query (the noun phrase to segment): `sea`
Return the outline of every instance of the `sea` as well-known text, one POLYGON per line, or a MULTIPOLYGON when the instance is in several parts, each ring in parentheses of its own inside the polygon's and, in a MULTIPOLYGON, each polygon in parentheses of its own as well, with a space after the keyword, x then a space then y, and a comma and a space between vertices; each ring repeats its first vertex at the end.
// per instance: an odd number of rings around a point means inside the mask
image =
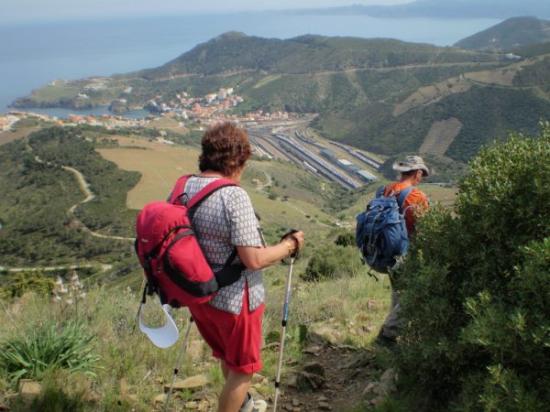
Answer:
MULTIPOLYGON (((123 19, 68 21, 0 25, 0 113, 8 111, 10 103, 15 99, 29 94, 32 90, 57 79, 76 79, 94 76, 105 76, 159 66, 175 58, 199 44, 228 31, 238 31, 257 36, 286 39, 306 34, 316 34, 334 36, 351 36, 367 38, 389 38, 446 46, 500 22, 494 19, 387 19, 348 15, 344 16, 305 15, 276 12, 233 14, 193 15, 123 19)), ((60 109, 45 109, 38 112, 64 117, 76 111, 60 109)), ((83 114, 103 114, 106 108, 98 108, 83 114)), ((128 115, 138 117, 143 113, 137 112, 128 115)))

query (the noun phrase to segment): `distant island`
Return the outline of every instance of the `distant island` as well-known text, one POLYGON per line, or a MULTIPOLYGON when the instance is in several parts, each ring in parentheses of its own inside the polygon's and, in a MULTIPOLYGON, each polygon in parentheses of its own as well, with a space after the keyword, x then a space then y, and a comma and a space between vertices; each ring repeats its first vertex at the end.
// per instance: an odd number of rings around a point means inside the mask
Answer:
POLYGON ((519 16, 534 16, 542 18, 550 18, 550 2, 543 0, 456 0, 418 0, 408 3, 388 6, 376 5, 370 6, 356 5, 323 9, 305 9, 296 12, 307 14, 364 14, 372 17, 395 18, 416 18, 420 17, 435 18, 491 18, 504 19, 519 16))

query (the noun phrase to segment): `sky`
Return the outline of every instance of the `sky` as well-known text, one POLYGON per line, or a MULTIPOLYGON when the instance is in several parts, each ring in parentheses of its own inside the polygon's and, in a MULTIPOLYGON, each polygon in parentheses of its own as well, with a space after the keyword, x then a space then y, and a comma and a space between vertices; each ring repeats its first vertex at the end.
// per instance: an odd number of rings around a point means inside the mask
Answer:
POLYGON ((252 0, 203 0, 199 1, 181 0, 0 0, 0 23, 34 22, 70 19, 82 19, 126 16, 131 17, 140 16, 224 12, 301 8, 315 8, 361 4, 365 5, 380 4, 387 5, 411 2, 412 0, 271 0, 264 1, 252 0))

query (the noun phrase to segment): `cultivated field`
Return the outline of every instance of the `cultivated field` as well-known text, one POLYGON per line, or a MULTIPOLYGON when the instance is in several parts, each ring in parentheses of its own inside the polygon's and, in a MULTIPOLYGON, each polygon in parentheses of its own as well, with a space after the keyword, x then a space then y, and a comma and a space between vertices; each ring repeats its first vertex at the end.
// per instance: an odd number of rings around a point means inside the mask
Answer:
POLYGON ((120 137, 116 139, 122 147, 98 150, 103 157, 115 163, 124 170, 137 171, 143 175, 137 186, 128 193, 127 204, 130 209, 139 209, 152 200, 165 199, 168 195, 178 177, 182 175, 197 172, 198 150, 180 146, 172 146, 160 143, 150 142, 141 138, 132 138, 120 137))
MULTIPOLYGON (((262 219, 262 226, 271 228, 274 237, 276 231, 292 228, 298 228, 308 231, 311 236, 321 235, 331 228, 336 219, 321 210, 323 199, 323 182, 304 171, 288 163, 265 161, 251 161, 243 180, 243 186, 250 195, 253 203, 262 219)), ((115 163, 122 169, 141 172, 142 176, 139 183, 128 193, 127 204, 130 209, 140 209, 148 202, 166 198, 178 177, 182 175, 197 172, 198 150, 191 147, 173 146, 137 138, 117 137, 120 147, 98 150, 103 157, 115 163)))
POLYGON ((458 119, 453 117, 442 121, 434 122, 423 143, 419 150, 420 153, 428 153, 443 156, 450 146, 455 138, 460 132, 463 126, 463 125, 458 119))

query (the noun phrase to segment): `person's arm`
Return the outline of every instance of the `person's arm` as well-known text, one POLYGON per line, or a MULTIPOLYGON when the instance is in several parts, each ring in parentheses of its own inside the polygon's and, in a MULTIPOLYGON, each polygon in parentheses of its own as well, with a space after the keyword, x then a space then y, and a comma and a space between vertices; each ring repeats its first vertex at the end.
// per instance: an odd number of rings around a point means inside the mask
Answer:
POLYGON ((293 254, 303 246, 304 238, 304 234, 301 232, 297 232, 290 236, 284 239, 277 245, 265 247, 258 247, 238 246, 237 249, 240 260, 249 270, 259 270, 268 267, 293 254))

